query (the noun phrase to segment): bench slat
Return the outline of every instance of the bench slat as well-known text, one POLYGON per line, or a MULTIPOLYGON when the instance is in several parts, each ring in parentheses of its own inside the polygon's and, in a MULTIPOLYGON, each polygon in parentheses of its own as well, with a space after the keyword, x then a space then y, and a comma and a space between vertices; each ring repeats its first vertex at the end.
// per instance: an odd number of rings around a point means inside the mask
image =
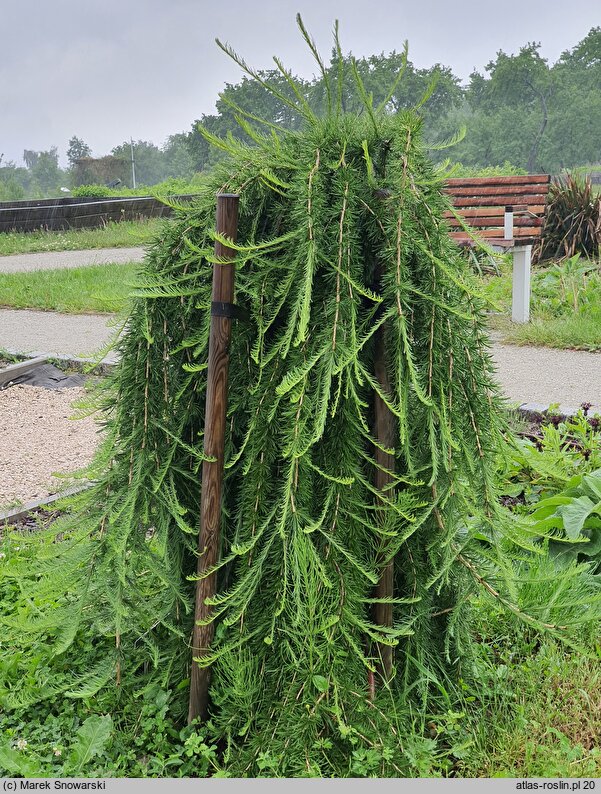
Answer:
POLYGON ((550 180, 550 175, 523 175, 519 176, 506 176, 484 177, 460 178, 450 178, 444 181, 448 187, 465 187, 472 186, 476 187, 492 185, 507 185, 511 186, 515 185, 532 184, 549 184, 550 180))
MULTIPOLYGON (((517 203, 514 195, 508 194, 500 196, 495 195, 480 197, 482 198, 461 196, 454 198, 452 202, 455 207, 470 207, 499 206, 512 205, 517 203)), ((532 205, 536 204, 539 205, 544 197, 540 194, 519 195, 520 204, 532 205)))
MULTIPOLYGON (((450 236, 460 247, 474 247, 474 239, 462 236, 457 233, 451 233, 450 236)), ((508 249, 513 248, 515 244, 515 240, 505 240, 500 238, 498 239, 488 239, 486 242, 490 245, 508 249)), ((520 244, 526 244, 530 241, 527 237, 524 241, 520 241, 520 244)))
MULTIPOLYGON (((547 194, 540 191, 536 185, 519 185, 514 187, 513 185, 509 191, 507 186, 485 186, 477 188, 465 187, 445 188, 445 192, 455 197, 464 196, 472 196, 478 198, 488 196, 498 196, 503 195, 512 197, 526 195, 536 195, 543 196, 547 194)), ((514 198, 513 203, 517 203, 514 198)))
MULTIPOLYGON (((504 224, 499 222, 499 217, 482 216, 470 218, 466 225, 473 227, 493 227, 497 229, 504 228, 504 224)), ((519 227, 529 227, 535 228, 543 226, 543 219, 520 216, 514 216, 513 221, 514 228, 519 227)), ((461 228, 461 223, 454 217, 448 218, 449 224, 452 228, 457 227, 461 228)))
MULTIPOLYGON (((495 207, 462 208, 460 213, 463 218, 468 219, 484 216, 503 218, 505 212, 504 205, 495 207)), ((542 215, 546 209, 544 204, 536 205, 514 205, 514 211, 519 206, 525 206, 531 212, 538 215, 542 215)), ((449 218, 455 218, 454 214, 450 211, 445 211, 442 217, 449 218)))
MULTIPOLYGON (((516 228, 513 230, 514 234, 514 239, 521 238, 539 238, 541 233, 540 227, 539 229, 527 227, 528 228, 516 228)), ((474 230, 476 237, 503 239, 503 229, 480 229, 474 230)), ((467 238, 465 231, 451 231, 450 234, 454 239, 461 238, 467 238)))

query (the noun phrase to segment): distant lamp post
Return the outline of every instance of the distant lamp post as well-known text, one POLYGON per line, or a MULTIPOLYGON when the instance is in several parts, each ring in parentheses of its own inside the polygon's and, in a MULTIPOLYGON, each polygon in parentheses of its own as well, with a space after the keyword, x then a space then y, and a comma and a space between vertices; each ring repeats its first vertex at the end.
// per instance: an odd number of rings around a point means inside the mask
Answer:
POLYGON ((133 138, 130 138, 131 163, 132 173, 132 186, 134 190, 136 187, 135 163, 134 154, 133 138))

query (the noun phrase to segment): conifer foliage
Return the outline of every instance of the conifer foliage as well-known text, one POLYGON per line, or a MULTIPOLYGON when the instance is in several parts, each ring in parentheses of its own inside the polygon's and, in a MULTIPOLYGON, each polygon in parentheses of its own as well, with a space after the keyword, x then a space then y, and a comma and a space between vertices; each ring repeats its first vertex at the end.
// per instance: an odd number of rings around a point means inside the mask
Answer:
MULTIPOLYGON (((353 746, 376 746, 383 736, 393 736, 402 710, 427 701, 429 691, 466 658, 464 603, 478 579, 478 563, 495 544, 494 462, 502 427, 483 324, 481 302, 442 217, 448 203, 421 142, 421 122, 416 111, 388 114, 363 92, 365 111, 357 117, 342 112, 340 79, 328 82, 330 111, 317 119, 299 92, 294 104, 306 119, 302 131, 277 131, 238 109, 240 122, 256 145, 210 139, 229 153, 193 206, 181 206, 148 253, 133 308, 119 344, 121 364, 101 399, 108 436, 94 469, 95 486, 75 500, 72 514, 61 523, 61 542, 48 544, 30 585, 40 605, 61 574, 70 597, 31 618, 30 630, 48 632, 60 654, 74 641, 81 625, 93 626, 102 660, 69 690, 82 696, 151 659, 167 681, 185 664, 191 629, 212 275, 216 192, 239 193, 240 206, 236 264, 236 302, 248 316, 234 325, 231 344, 221 560, 212 615, 217 630, 212 654, 202 662, 212 666, 211 718, 214 731, 225 740, 231 773, 250 776, 268 768, 267 744, 282 775, 343 774, 353 746), (395 445, 383 449, 374 429, 375 398, 386 405, 395 445), (384 491, 375 487, 378 446, 389 463, 384 491), (393 567, 393 591, 385 595, 376 587, 387 564, 393 567), (392 606, 392 625, 382 625, 375 619, 377 603, 392 606), (393 649, 393 666, 387 682, 379 658, 385 648, 393 649), (384 350, 385 377, 377 377, 375 362, 384 350)), ((390 775, 400 772, 392 753, 384 758, 390 775)))

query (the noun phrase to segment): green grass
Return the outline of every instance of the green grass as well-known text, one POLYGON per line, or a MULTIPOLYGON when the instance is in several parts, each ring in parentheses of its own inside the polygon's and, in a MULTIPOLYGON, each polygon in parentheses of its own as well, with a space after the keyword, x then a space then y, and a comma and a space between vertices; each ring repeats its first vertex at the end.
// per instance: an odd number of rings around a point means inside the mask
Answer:
POLYGON ((29 308, 69 313, 104 313, 119 312, 125 307, 128 296, 134 284, 139 265, 135 263, 127 264, 106 264, 76 268, 38 271, 9 274, 0 273, 0 306, 18 309, 29 308))
POLYGON ((601 776, 601 751, 597 744, 601 731, 601 702, 598 697, 601 680, 598 661, 568 652, 549 639, 543 639, 538 649, 525 653, 523 659, 516 659, 516 649, 497 641, 496 648, 502 657, 492 670, 487 693, 490 699, 486 722, 475 732, 473 750, 457 770, 458 777, 503 777, 524 778, 541 777, 592 778, 601 776))
POLYGON ((511 322, 512 280, 510 258, 502 263, 499 276, 484 276, 481 281, 484 291, 493 304, 498 313, 491 315, 489 323, 492 329, 502 333, 503 342, 520 345, 543 346, 560 349, 601 350, 601 276, 598 263, 581 260, 577 257, 558 264, 549 263, 542 267, 533 268, 532 278, 531 319, 529 323, 519 324, 511 322))
POLYGON ((77 229, 62 231, 47 231, 41 230, 27 233, 15 232, 0 233, 0 255, 54 251, 77 250, 117 247, 133 247, 143 245, 151 241, 158 231, 163 220, 159 219, 149 219, 141 221, 110 222, 102 227, 94 229, 77 229))
POLYGON ((511 324, 504 333, 504 341, 512 344, 521 345, 543 346, 561 349, 573 349, 591 351, 601 350, 601 310, 598 314, 590 316, 575 315, 568 317, 550 318, 534 317, 529 324, 511 324))

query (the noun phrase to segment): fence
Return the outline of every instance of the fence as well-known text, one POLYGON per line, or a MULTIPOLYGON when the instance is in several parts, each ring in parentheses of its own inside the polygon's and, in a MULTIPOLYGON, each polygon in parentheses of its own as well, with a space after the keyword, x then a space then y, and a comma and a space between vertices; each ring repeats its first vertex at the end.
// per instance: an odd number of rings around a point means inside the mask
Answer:
MULTIPOLYGON (((13 202, 0 202, 0 232, 15 231, 31 231, 41 229, 53 231, 74 228, 89 228, 101 226, 110 221, 135 220, 142 218, 164 217, 172 213, 172 208, 153 196, 116 198, 111 197, 94 199, 69 197, 13 202)), ((169 198, 179 201, 193 199, 192 195, 180 195, 169 198)))

